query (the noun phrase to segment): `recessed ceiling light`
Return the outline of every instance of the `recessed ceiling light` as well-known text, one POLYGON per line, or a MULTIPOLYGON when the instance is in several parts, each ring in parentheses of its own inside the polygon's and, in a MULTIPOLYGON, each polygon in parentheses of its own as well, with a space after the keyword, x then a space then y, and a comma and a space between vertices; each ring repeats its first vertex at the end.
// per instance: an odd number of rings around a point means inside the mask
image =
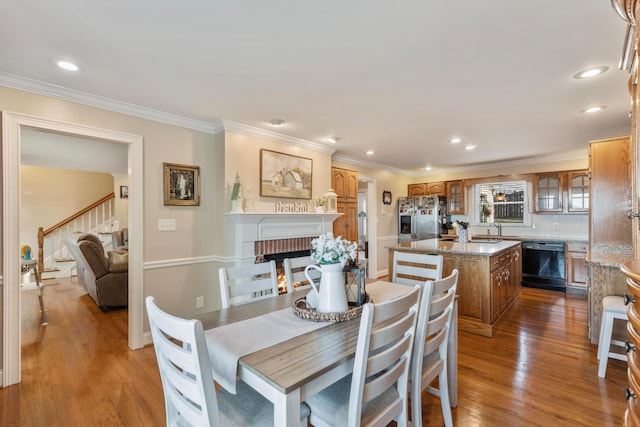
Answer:
POLYGON ((473 150, 478 146, 474 145, 466 145, 465 148, 465 150, 473 150))
POLYGON ((285 121, 281 119, 272 119, 270 122, 271 125, 275 127, 283 126, 285 123, 285 121))
POLYGON ((56 65, 61 68, 70 71, 78 71, 79 67, 75 64, 71 62, 63 60, 56 61, 56 65))
POLYGON ((369 150, 365 153, 368 155, 373 155, 374 153, 374 151, 373 150, 369 150))
POLYGON ((607 107, 603 105, 601 106, 595 106, 589 107, 581 111, 583 113, 593 113, 598 112, 606 108, 607 107))
POLYGON ((326 142, 327 141, 331 143, 336 144, 341 138, 333 136, 330 136, 326 138, 326 142))
POLYGON ((429 166, 428 166, 424 168, 426 171, 430 171, 433 169, 429 166))
POLYGON ((454 137, 450 139, 450 142, 454 144, 460 143, 461 142, 461 138, 459 137, 454 137))
POLYGON ((594 77, 604 73, 610 68, 607 66, 599 66, 597 67, 592 67, 581 71, 577 73, 572 77, 575 79, 585 79, 594 77))

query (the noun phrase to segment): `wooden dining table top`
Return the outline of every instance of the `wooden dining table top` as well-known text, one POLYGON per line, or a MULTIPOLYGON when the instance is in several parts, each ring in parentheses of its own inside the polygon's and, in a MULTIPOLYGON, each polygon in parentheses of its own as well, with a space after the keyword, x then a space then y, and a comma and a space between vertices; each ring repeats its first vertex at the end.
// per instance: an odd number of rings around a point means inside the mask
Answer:
MULTIPOLYGON (((342 322, 337 322, 241 357, 239 361, 240 367, 251 371, 258 375, 279 391, 286 394, 319 376, 352 359, 355 354, 360 317, 342 322)), ((308 293, 309 289, 279 296, 203 314, 195 318, 202 321, 205 330, 214 328, 294 306, 294 302, 308 293)), ((367 292, 371 291, 375 293, 377 287, 405 287, 407 292, 411 290, 410 286, 384 282, 374 282, 367 285, 367 292)))

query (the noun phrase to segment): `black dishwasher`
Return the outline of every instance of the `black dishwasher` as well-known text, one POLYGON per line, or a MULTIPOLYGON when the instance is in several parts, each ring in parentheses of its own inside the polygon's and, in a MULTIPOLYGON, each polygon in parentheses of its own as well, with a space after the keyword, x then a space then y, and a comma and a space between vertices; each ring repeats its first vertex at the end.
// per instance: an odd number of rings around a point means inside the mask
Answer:
POLYGON ((561 291, 565 291, 566 287, 565 276, 565 243, 557 241, 522 241, 522 286, 541 288, 561 291))

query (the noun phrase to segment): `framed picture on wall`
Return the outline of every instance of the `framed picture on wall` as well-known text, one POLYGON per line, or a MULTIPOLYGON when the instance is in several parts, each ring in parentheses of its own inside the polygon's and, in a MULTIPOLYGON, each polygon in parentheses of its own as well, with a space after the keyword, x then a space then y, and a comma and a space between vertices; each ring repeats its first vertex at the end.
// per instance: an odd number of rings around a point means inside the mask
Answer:
POLYGON ((285 198, 302 199, 310 200, 312 193, 312 177, 313 159, 272 151, 265 149, 261 149, 260 154, 260 196, 285 198))
POLYGON ((164 206, 200 206, 200 170, 199 166, 193 166, 167 163, 163 163, 164 173, 164 206))
POLYGON ((120 198, 123 199, 128 199, 128 186, 120 186, 120 198))
POLYGON ((390 205, 392 202, 392 193, 389 191, 383 191, 383 195, 382 200, 384 205, 390 205))

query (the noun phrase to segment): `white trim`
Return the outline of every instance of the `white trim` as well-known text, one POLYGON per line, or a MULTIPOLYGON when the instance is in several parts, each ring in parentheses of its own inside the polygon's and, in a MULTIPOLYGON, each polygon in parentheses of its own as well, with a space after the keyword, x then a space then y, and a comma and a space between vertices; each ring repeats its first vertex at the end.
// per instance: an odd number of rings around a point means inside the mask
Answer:
POLYGON ((3 287, 3 343, 2 364, 3 378, 2 383, 4 387, 21 382, 20 287, 19 233, 20 173, 20 135, 22 126, 109 141, 116 143, 128 144, 129 158, 129 192, 128 215, 130 248, 129 255, 129 320, 128 329, 129 347, 133 349, 141 348, 143 344, 143 245, 142 232, 144 228, 143 201, 143 140, 141 136, 81 125, 61 122, 6 111, 2 113, 3 211, 3 277, 8 285, 3 287))
POLYGON ((144 270, 150 270, 166 268, 189 265, 193 265, 205 263, 218 262, 223 263, 228 262, 226 258, 221 257, 213 255, 213 256, 192 257, 188 258, 172 259, 156 261, 144 262, 144 270))
POLYGON ((268 130, 255 127, 231 121, 226 119, 223 119, 213 124, 215 129, 219 129, 218 132, 223 131, 230 131, 260 138, 284 144, 296 146, 318 152, 333 154, 336 150, 331 147, 318 143, 286 135, 268 130))

